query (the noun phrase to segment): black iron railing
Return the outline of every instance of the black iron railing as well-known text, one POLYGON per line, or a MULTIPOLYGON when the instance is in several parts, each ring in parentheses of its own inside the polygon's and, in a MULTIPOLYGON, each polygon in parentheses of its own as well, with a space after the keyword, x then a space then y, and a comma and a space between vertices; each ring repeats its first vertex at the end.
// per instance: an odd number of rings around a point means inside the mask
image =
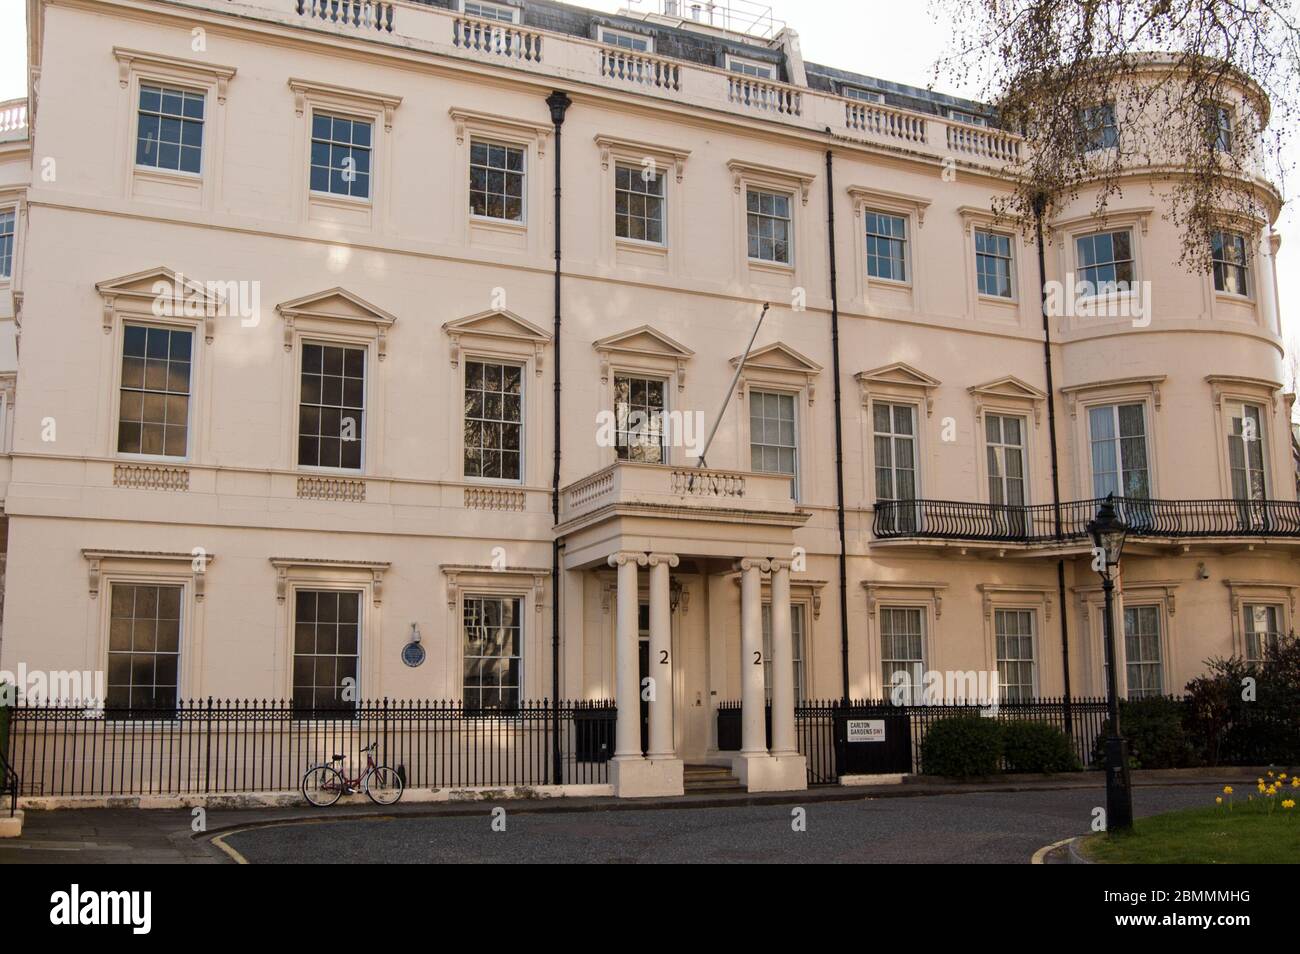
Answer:
MULTIPOLYGON (((973 715, 989 715, 1003 722, 1023 720, 1045 722, 1065 731, 1067 724, 1067 704, 1063 698, 1044 697, 1017 701, 1000 700, 996 709, 972 705, 925 705, 897 706, 882 700, 840 700, 808 701, 796 706, 796 735, 799 752, 808 759, 808 785, 837 783, 839 773, 836 764, 835 719, 880 719, 904 716, 909 719, 912 754, 910 772, 921 772, 921 747, 929 727, 942 719, 973 715)), ((1071 745, 1083 766, 1092 764, 1095 743, 1103 728, 1107 715, 1106 701, 1102 698, 1074 698, 1068 704, 1071 745)), ((717 706, 717 746, 720 751, 735 751, 740 749, 741 703, 726 700, 717 706)), ((770 740, 770 705, 767 714, 770 740)))
MULTIPOLYGON (((874 532, 878 539, 942 539, 997 542, 1043 543, 1057 540, 1056 509, 1052 504, 1017 506, 955 501, 920 499, 875 502, 874 532)), ((1130 536, 1166 538, 1261 537, 1300 537, 1300 502, 1277 500, 1170 500, 1115 497, 1116 513, 1128 524, 1130 536)), ((1063 502, 1060 507, 1060 539, 1067 541, 1087 540, 1087 525, 1096 515, 1102 499, 1063 502)))
POLYGON ((19 706, 10 710, 8 762, 19 775, 22 796, 225 794, 297 790, 305 769, 338 753, 348 757, 347 769, 355 770, 362 748, 377 740, 379 761, 400 771, 409 787, 445 788, 607 783, 614 736, 615 709, 605 702, 567 702, 559 704, 560 778, 555 777, 551 750, 557 710, 549 701, 527 702, 510 709, 468 709, 458 702, 380 700, 359 703, 348 719, 332 709, 316 720, 287 701, 227 701, 208 699, 153 711, 51 705, 19 706))

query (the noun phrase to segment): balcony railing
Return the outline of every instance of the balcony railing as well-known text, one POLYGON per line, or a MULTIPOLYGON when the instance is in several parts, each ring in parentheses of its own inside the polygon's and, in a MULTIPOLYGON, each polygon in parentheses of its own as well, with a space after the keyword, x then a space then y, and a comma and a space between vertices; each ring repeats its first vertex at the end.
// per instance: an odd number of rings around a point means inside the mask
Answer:
MULTIPOLYGON (((1045 543, 1057 540, 1055 508, 1050 504, 1020 506, 926 499, 899 501, 876 501, 873 532, 878 539, 925 539, 982 542, 1045 543)), ((1129 535, 1150 538, 1279 537, 1300 538, 1300 502, 1276 500, 1168 500, 1133 498, 1114 498, 1117 513, 1129 526, 1129 535)), ((1103 503, 1101 499, 1062 502, 1060 539, 1067 541, 1087 540, 1087 525, 1103 503)))

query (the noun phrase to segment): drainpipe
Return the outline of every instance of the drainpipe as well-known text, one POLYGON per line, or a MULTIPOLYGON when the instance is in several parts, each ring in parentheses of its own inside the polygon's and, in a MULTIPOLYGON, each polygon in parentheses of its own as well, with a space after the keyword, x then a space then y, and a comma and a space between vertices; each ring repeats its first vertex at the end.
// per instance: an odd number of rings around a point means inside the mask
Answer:
MULTIPOLYGON (((1035 222, 1044 349, 1044 363, 1048 410, 1055 539, 1060 545, 1063 541, 1061 503, 1059 483, 1058 445, 1051 349, 1050 323, 1048 305, 1043 222, 1047 200, 1044 194, 1040 193, 1035 196, 1033 207, 1035 222)), ((1063 712, 1066 735, 1073 736, 1072 707, 1068 631, 1068 608, 1065 579, 1065 560, 1058 557, 1057 566, 1058 590, 1063 669, 1063 712)))
MULTIPOLYGON (((831 305, 831 330, 836 453, 837 517, 839 548, 838 560, 842 685, 842 699, 847 706, 850 693, 848 609, 847 585, 846 525, 844 493, 842 408, 836 255, 834 216, 833 150, 827 148, 826 155, 828 244, 831 305)), ((832 134, 829 126, 825 132, 832 134)))
MULTIPOLYGON (((561 183, 562 127, 566 113, 572 101, 564 92, 556 90, 546 98, 554 128, 554 276, 553 283, 554 305, 553 336, 554 363, 553 406, 553 453, 552 504, 553 526, 558 526, 561 455, 561 351, 561 283, 562 249, 561 236, 562 194, 561 183)), ((552 784, 563 784, 563 768, 560 738, 559 697, 560 693, 560 613, 561 585, 560 556, 563 543, 559 534, 553 536, 551 601, 552 605, 552 784)))

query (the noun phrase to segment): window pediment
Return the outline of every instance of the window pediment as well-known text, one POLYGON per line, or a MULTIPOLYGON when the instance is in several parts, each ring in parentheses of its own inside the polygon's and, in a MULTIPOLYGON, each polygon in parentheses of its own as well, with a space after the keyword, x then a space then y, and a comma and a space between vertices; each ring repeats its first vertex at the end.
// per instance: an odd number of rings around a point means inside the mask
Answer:
POLYGON ((161 55, 120 47, 113 47, 113 53, 119 65, 119 85, 125 89, 129 84, 132 69, 159 72, 182 79, 216 82, 218 102, 224 104, 227 97, 227 83, 237 72, 236 67, 229 67, 198 60, 193 60, 161 55))
POLYGON ((1161 388, 1167 375, 1152 375, 1111 379, 1076 385, 1063 386, 1059 389, 1066 397, 1069 413, 1072 418, 1077 416, 1077 402, 1080 397, 1114 397, 1118 398, 1131 394, 1149 394, 1155 409, 1160 410, 1162 401, 1161 388))
POLYGON ((276 572, 276 595, 278 603, 285 603, 290 582, 309 584, 323 582, 335 582, 342 578, 358 583, 369 583, 371 587, 371 601, 376 606, 382 605, 383 577, 392 564, 386 561, 352 561, 302 557, 271 557, 270 562, 276 572))
POLYGON ((934 391, 942 384, 939 380, 903 362, 895 363, 855 374, 855 378, 859 383, 862 408, 869 408, 873 396, 895 396, 914 397, 921 396, 925 399, 927 417, 933 413, 934 391))
POLYGON ((803 205, 807 205, 811 185, 815 178, 814 174, 732 159, 726 164, 733 177, 733 190, 739 195, 747 183, 759 186, 770 185, 787 188, 797 187, 803 205))
MULTIPOLYGON (((815 400, 814 378, 821 373, 824 367, 783 342, 778 341, 761 347, 751 352, 744 362, 740 388, 743 395, 747 383, 760 382, 770 382, 774 383, 797 382, 807 389, 809 404, 815 400)), ((733 367, 739 366, 744 355, 737 355, 729 360, 733 367)))
POLYGON ((223 312, 226 302, 214 284, 199 282, 162 265, 144 271, 97 283, 96 288, 103 298, 102 322, 105 335, 112 331, 114 317, 121 309, 150 314, 156 317, 191 317, 204 319, 206 342, 212 343, 215 318, 223 312))
POLYGON ((600 372, 602 385, 608 383, 612 355, 619 356, 614 360, 630 358, 635 363, 671 364, 675 369, 678 391, 684 390, 685 380, 685 364, 694 355, 694 351, 669 336, 647 324, 600 339, 592 343, 600 358, 600 372))
POLYGON ((96 599, 100 591, 102 573, 107 569, 145 569, 161 567, 174 574, 178 566, 184 567, 192 574, 195 600, 203 601, 207 567, 216 559, 214 555, 200 548, 187 552, 126 550, 120 549, 86 549, 80 551, 88 564, 89 596, 96 599))
POLYGON ((994 405, 1007 403, 1032 406, 1036 425, 1040 423, 1042 408, 1047 397, 1045 392, 1014 376, 1005 376, 994 381, 968 388, 975 401, 976 420, 982 420, 984 404, 994 405))
POLYGON ((1208 375, 1204 378, 1211 388, 1215 409, 1221 409, 1224 396, 1248 395, 1267 400, 1276 411, 1278 398, 1283 388, 1283 383, 1267 379, 1236 375, 1208 375))
POLYGON ((294 95, 296 116, 302 117, 308 103, 354 109, 360 108, 383 116, 385 131, 391 132, 394 112, 403 100, 400 96, 362 90, 326 83, 316 82, 294 77, 289 79, 288 84, 294 95))
POLYGON ((340 287, 336 287, 276 305, 276 309, 284 321, 284 351, 292 351, 294 330, 300 320, 366 328, 372 330, 377 339, 379 361, 386 357, 387 332, 396 321, 395 316, 340 287))
POLYGON ((639 164, 646 158, 652 159, 662 167, 674 169, 676 181, 682 183, 684 176, 684 166, 691 153, 690 150, 603 135, 596 135, 594 140, 600 151, 602 169, 607 170, 611 162, 619 160, 634 161, 639 164))
POLYGON ((854 215, 860 218, 864 210, 869 207, 882 211, 915 215, 917 227, 923 227, 927 210, 931 203, 929 198, 912 194, 876 189, 860 186, 850 186, 847 191, 853 201, 854 215))
POLYGON ((942 605, 944 593, 948 587, 947 583, 939 582, 863 580, 861 584, 865 590, 869 618, 875 616, 879 600, 883 594, 886 599, 912 600, 917 599, 933 602, 936 618, 942 617, 942 605))
POLYGON ((503 115, 456 107, 451 107, 448 112, 454 124, 456 143, 463 146, 468 132, 490 136, 497 135, 519 142, 536 142, 538 158, 544 158, 547 141, 552 129, 551 124, 518 119, 503 115))
POLYGON ((542 375, 544 348, 551 339, 550 333, 510 311, 499 308, 444 322, 443 329, 450 339, 450 361, 453 368, 458 367, 463 340, 484 339, 506 345, 515 351, 530 350, 535 358, 535 374, 542 375))
POLYGON ((455 611, 460 594, 463 590, 491 589, 494 593, 503 589, 513 592, 533 590, 534 610, 540 613, 544 605, 546 583, 552 574, 549 568, 533 567, 507 567, 499 568, 483 565, 441 564, 439 568, 445 578, 448 609, 455 611))

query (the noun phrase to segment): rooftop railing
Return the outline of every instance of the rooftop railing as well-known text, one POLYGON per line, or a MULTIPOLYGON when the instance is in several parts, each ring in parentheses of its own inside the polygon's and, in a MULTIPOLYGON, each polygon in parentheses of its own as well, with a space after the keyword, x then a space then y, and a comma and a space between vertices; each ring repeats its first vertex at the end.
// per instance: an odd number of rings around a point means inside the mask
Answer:
POLYGON ((955 155, 965 161, 994 166, 1013 161, 1020 155, 1020 139, 1010 134, 960 123, 938 115, 849 99, 823 91, 598 43, 590 39, 540 30, 530 26, 477 19, 454 10, 401 0, 173 0, 181 5, 242 15, 401 47, 406 50, 469 60, 586 83, 680 104, 780 123, 819 134, 829 128, 845 139, 909 150, 939 158, 955 155))
MULTIPOLYGON (((1048 504, 1018 506, 942 500, 921 499, 917 500, 876 501, 873 532, 880 539, 942 540, 1031 544, 1057 542, 1055 506, 1048 504)), ((1300 502, 1277 500, 1237 500, 1227 499, 1171 500, 1135 498, 1113 498, 1118 516, 1128 524, 1130 536, 1153 538, 1300 538, 1300 502)), ((1100 499, 1062 502, 1060 540, 1068 542, 1087 541, 1087 527, 1104 501, 1100 499)))

